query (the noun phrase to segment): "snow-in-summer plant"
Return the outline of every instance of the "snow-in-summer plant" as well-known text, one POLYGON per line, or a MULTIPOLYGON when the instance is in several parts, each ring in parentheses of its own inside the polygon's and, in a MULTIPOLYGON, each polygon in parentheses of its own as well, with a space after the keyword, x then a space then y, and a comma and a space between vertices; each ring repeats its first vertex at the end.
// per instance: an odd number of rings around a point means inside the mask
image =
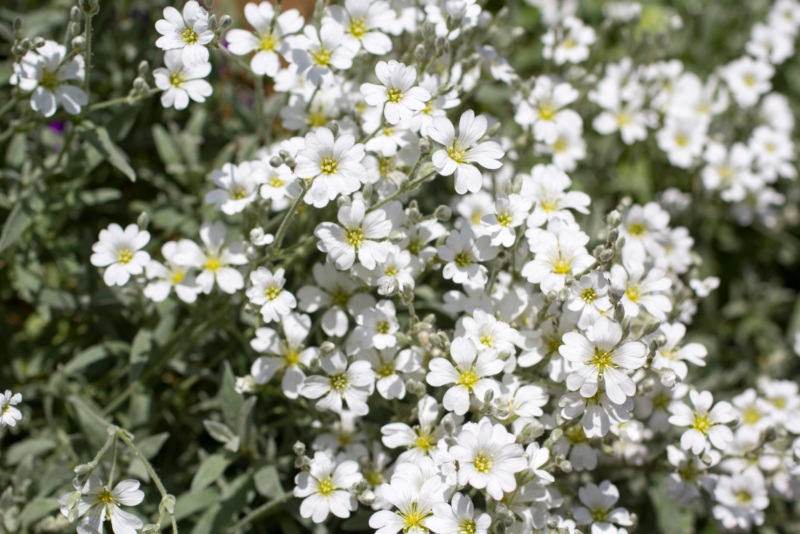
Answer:
POLYGON ((508 2, 387 0, 212 2, 30 2, 8 0, 0 11, 5 83, 0 88, 0 303, 0 530, 10 532, 146 533, 351 532, 442 534, 800 531, 800 301, 797 296, 800 247, 795 125, 800 67, 794 53, 800 26, 800 0, 744 2, 526 0, 508 2))

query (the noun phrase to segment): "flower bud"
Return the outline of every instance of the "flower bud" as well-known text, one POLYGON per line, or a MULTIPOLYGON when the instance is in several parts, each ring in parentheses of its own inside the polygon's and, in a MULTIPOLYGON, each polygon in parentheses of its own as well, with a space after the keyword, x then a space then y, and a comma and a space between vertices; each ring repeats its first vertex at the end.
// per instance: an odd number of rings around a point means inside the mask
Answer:
POLYGON ((606 217, 606 223, 613 228, 617 227, 621 224, 622 218, 620 212, 616 210, 611 210, 606 217))
POLYGON ((332 133, 334 137, 337 137, 339 133, 339 129, 340 129, 338 121, 334 120, 330 122, 329 128, 332 133))
POLYGON ((452 415, 449 411, 442 419, 442 427, 447 435, 452 435, 455 431, 456 425, 452 415))
POLYGON ((422 157, 427 156, 431 151, 431 140, 426 136, 420 139, 419 144, 419 150, 422 157))
POLYGON ((609 245, 616 243, 619 237, 619 231, 617 228, 613 228, 609 230, 606 240, 606 243, 609 245))
POLYGON ((663 369, 660 374, 660 380, 663 386, 670 389, 674 389, 681 381, 680 377, 671 369, 663 369))
POLYGON ((218 20, 216 15, 215 14, 211 14, 208 19, 208 25, 209 29, 213 32, 216 32, 219 28, 218 20))
POLYGON ((304 455, 306 451, 306 447, 304 443, 300 441, 296 441, 293 446, 293 451, 296 456, 302 456, 304 455))
POLYGON ((443 205, 439 205, 434 212, 434 215, 437 220, 441 222, 445 222, 449 221, 452 216, 452 210, 449 206, 443 205))
POLYGON ((88 16, 92 16, 96 14, 99 10, 99 4, 98 0, 80 0, 79 3, 80 7, 88 16))
POLYGON ((330 341, 326 341, 321 344, 320 349, 320 356, 324 357, 328 356, 336 350, 336 345, 330 341))
POLYGON ((146 230, 148 226, 150 221, 149 216, 146 212, 141 212, 137 219, 137 224, 141 231, 142 230, 146 230))
POLYGON ((163 514, 163 511, 173 516, 176 502, 176 498, 172 495, 168 494, 168 495, 164 496, 159 506, 159 512, 163 514))
POLYGON ((141 76, 145 76, 149 71, 149 62, 146 60, 142 60, 139 64, 137 68, 138 75, 141 76))
POLYGON ((85 49, 85 37, 82 35, 76 35, 71 41, 71 48, 79 53, 85 49))
POLYGON ((81 19, 81 13, 80 9, 76 6, 72 6, 70 10, 70 21, 73 22, 79 22, 81 19))
POLYGON ((425 58, 427 54, 426 48, 423 43, 418 43, 414 50, 414 60, 421 63, 425 58))
POLYGON ((269 161, 270 166, 274 168, 278 168, 282 165, 284 164, 284 160, 281 157, 277 156, 272 156, 269 161))
POLYGON ((220 19, 219 25, 221 30, 225 30, 229 28, 232 24, 232 18, 228 15, 223 15, 220 19))
POLYGON ((38 48, 42 48, 45 44, 46 42, 44 38, 40 36, 38 36, 33 39, 33 46, 38 49, 38 48))
POLYGON ((369 506, 373 504, 376 499, 376 495, 370 490, 365 490, 358 494, 357 498, 360 503, 364 505, 369 506))

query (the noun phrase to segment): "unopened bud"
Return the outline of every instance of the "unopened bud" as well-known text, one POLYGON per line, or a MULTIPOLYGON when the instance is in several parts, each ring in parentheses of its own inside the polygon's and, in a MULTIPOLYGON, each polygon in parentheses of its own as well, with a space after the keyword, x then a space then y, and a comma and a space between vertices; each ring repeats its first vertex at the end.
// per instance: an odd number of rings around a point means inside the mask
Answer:
POLYGON ((139 226, 140 230, 146 230, 149 225, 150 220, 149 216, 147 212, 141 212, 137 219, 137 225, 139 226))
POLYGON ((81 27, 80 23, 76 22, 70 22, 68 26, 69 34, 74 35, 81 34, 81 27))
POLYGON ((223 15, 220 19, 219 25, 222 30, 224 30, 228 28, 232 25, 232 18, 228 15, 223 15))
POLYGON ((334 120, 330 122, 329 128, 332 133, 334 137, 338 136, 340 127, 338 121, 334 120))
POLYGON ((176 498, 172 495, 168 494, 168 495, 164 496, 159 507, 159 511, 161 514, 163 510, 170 515, 173 515, 175 507, 176 502, 176 498))
POLYGON ((269 161, 269 163, 273 168, 277 168, 283 165, 285 161, 281 158, 277 156, 272 156, 269 161))
POLYGON ((611 210, 613 211, 609 212, 606 218, 606 223, 613 228, 617 227, 621 224, 622 218, 620 212, 616 210, 611 210))
POLYGON ((662 323, 658 320, 652 320, 646 324, 643 331, 643 335, 647 336, 658 330, 662 323))
POLYGON ((149 62, 146 60, 142 60, 139 64, 137 68, 138 75, 141 76, 145 76, 149 71, 149 62))
POLYGON ((500 129, 502 125, 500 122, 496 122, 496 123, 489 127, 485 135, 486 138, 490 138, 494 136, 500 129))
POLYGON ((286 156, 288 157, 284 157, 284 162, 289 168, 294 169, 296 166, 296 162, 294 158, 290 155, 286 156))
POLYGON ((419 397, 423 397, 426 393, 426 389, 425 385, 421 382, 413 379, 408 379, 405 384, 408 392, 413 395, 419 397))
POLYGON ((16 32, 20 32, 22 28, 22 19, 19 17, 15 17, 13 23, 13 30, 16 32))
POLYGON ((46 43, 45 39, 40 36, 38 36, 33 39, 33 46, 38 49, 38 48, 42 48, 46 43))
POLYGON ((452 216, 452 210, 449 206, 443 205, 439 205, 434 212, 434 215, 437 220, 441 222, 445 222, 449 221, 452 216))
POLYGON ((357 498, 360 503, 364 505, 369 506, 373 504, 376 499, 376 495, 370 490, 365 490, 358 494, 357 498))
POLYGON ((420 43, 415 47, 414 52, 414 58, 416 62, 421 62, 425 59, 427 52, 424 44, 420 43))
POLYGON ((619 236, 619 230, 616 228, 612 228, 608 233, 606 241, 609 245, 614 243, 618 240, 619 236))
POLYGON ((71 46, 73 50, 80 52, 84 50, 86 41, 84 35, 76 35, 71 41, 71 46))
POLYGON ((660 372, 660 380, 663 386, 671 390, 675 388, 681 381, 680 377, 671 369, 665 369, 660 372))
POLYGON ((73 6, 70 10, 70 21, 73 22, 79 22, 81 19, 81 14, 80 10, 77 6, 73 6))
POLYGON ((88 15, 91 16, 95 15, 99 10, 99 4, 98 0, 80 0, 79 4, 81 9, 88 15))
POLYGON ((446 434, 450 435, 455 432, 456 425, 454 420, 452 414, 448 412, 442 419, 442 426, 446 434))
POLYGON ((558 465, 559 469, 563 472, 567 474, 571 473, 573 471, 573 467, 570 461, 566 459, 563 459, 558 465))
POLYGON ((608 248, 604 248, 601 252, 596 258, 602 263, 605 264, 609 262, 613 259, 614 253, 613 249, 608 248))
POLYGON ((336 345, 329 341, 324 341, 320 346, 320 355, 324 357, 328 356, 336 350, 336 345))
POLYGON ((143 77, 136 77, 133 82, 133 90, 137 93, 144 93, 147 89, 147 84, 143 77))
POLYGON ((422 137, 419 142, 419 150, 422 157, 427 156, 431 151, 431 140, 427 137, 422 137))
POLYGON ((211 14, 208 19, 208 28, 212 31, 217 31, 219 28, 218 20, 216 15, 215 14, 211 14))
POLYGON ((306 451, 306 447, 304 443, 300 441, 296 441, 293 446, 293 451, 296 456, 302 456, 304 455, 306 451))

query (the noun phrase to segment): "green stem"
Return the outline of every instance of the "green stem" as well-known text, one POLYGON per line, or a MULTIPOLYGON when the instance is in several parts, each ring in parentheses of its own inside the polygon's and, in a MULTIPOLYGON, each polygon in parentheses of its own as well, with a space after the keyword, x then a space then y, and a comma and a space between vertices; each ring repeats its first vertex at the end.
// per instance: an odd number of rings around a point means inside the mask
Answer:
MULTIPOLYGON (((389 202, 410 191, 435 174, 435 172, 432 172, 415 180, 407 182, 392 194, 376 204, 370 207, 367 211, 367 213, 371 212, 383 206, 389 202)), ((411 173, 412 175, 419 162, 418 161, 411 173)))
POLYGON ((298 210, 309 188, 301 178, 300 183, 303 188, 302 192, 297 197, 284 217, 278 230, 273 244, 271 250, 276 251, 280 249, 283 240, 288 229, 289 223, 298 210))
POLYGON ((259 142, 265 142, 265 131, 264 108, 264 77, 261 75, 255 75, 254 94, 255 98, 254 99, 256 118, 256 129, 259 142))
MULTIPOLYGON (((144 456, 139 449, 133 442, 128 433, 121 429, 118 429, 115 435, 128 446, 142 463, 161 494, 163 500, 170 496, 151 464, 144 456)), ((176 521, 174 515, 174 513, 170 512, 171 525, 174 533, 178 532, 176 521)))
POLYGON ((112 487, 116 469, 117 457, 117 438, 118 436, 116 432, 113 435, 113 454, 112 465, 109 474, 108 484, 107 484, 109 488, 112 487))
POLYGON ((293 493, 288 492, 266 503, 255 509, 248 514, 241 520, 228 529, 228 532, 235 532, 257 519, 267 516, 293 498, 293 493))
POLYGON ((143 95, 132 97, 126 96, 113 99, 91 105, 87 108, 87 112, 89 112, 116 106, 119 105, 133 105, 141 100, 148 98, 161 91, 155 87, 143 95))
POLYGON ((91 62, 92 31, 92 21, 93 15, 87 13, 85 19, 85 74, 84 87, 87 97, 88 102, 90 99, 90 84, 91 62))

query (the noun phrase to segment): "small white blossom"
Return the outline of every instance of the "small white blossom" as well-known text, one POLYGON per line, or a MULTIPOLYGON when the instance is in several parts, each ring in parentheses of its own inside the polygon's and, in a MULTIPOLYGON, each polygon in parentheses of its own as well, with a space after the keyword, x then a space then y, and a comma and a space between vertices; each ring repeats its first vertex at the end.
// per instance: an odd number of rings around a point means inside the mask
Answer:
POLYGON ((155 25, 156 30, 163 36, 156 41, 156 45, 164 51, 179 50, 182 63, 190 67, 196 65, 207 63, 209 58, 209 53, 206 47, 214 38, 214 33, 209 27, 209 13, 195 0, 190 0, 184 5, 182 13, 172 6, 164 7, 163 14, 164 18, 157 21, 155 25))
POLYGON ((203 79, 211 72, 211 64, 206 62, 187 65, 184 61, 180 51, 170 50, 165 53, 164 59, 165 67, 155 68, 153 74, 156 86, 164 92, 161 96, 161 102, 164 108, 173 107, 178 110, 187 109, 190 100, 201 103, 213 93, 213 89, 210 83, 203 79))
POLYGON ((0 394, 0 427, 7 426, 16 426, 17 421, 21 420, 22 415, 19 409, 14 406, 18 405, 22 400, 22 395, 19 393, 14 394, 11 390, 5 390, 4 394, 0 394))
POLYGON ((150 260, 150 255, 141 249, 151 240, 149 232, 140 230, 136 224, 129 225, 123 230, 117 223, 111 223, 108 228, 100 231, 98 242, 94 243, 92 247, 93 253, 90 259, 92 265, 106 268, 103 277, 106 284, 110 286, 127 284, 131 276, 141 275, 150 260))

